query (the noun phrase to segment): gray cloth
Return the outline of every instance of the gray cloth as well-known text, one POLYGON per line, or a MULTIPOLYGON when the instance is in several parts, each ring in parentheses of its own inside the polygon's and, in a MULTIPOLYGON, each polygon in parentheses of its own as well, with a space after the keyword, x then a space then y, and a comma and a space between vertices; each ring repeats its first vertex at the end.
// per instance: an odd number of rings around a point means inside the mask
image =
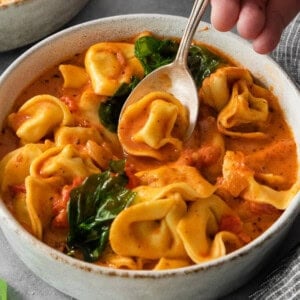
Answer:
POLYGON ((300 12, 292 23, 287 27, 283 34, 280 42, 278 46, 272 54, 273 59, 278 62, 289 75, 295 82, 300 89, 300 12))
MULTIPOLYGON (((250 299, 255 300, 262 300, 260 299, 269 300, 287 300, 300 299, 300 244, 297 244, 291 251, 288 256, 277 265, 274 269, 270 271, 269 275, 264 278, 257 291, 250 295, 250 299)), ((287 27, 283 34, 279 45, 272 54, 273 59, 278 62, 294 81, 300 89, 300 12, 292 23, 287 27)))
POLYGON ((295 300, 300 298, 300 245, 297 245, 285 259, 266 277, 264 282, 260 285, 260 289, 251 295, 250 299, 254 300, 259 300, 263 299, 268 300, 295 300))

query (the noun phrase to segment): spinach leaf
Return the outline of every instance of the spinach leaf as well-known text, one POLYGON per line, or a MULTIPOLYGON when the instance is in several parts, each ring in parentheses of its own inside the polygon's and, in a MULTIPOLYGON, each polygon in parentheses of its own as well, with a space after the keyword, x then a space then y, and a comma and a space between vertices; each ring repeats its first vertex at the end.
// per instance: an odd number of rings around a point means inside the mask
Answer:
MULTIPOLYGON (((161 40, 151 36, 145 36, 138 39, 135 43, 135 54, 142 64, 146 75, 159 67, 172 62, 175 58, 178 48, 178 43, 171 40, 161 40)), ((187 63, 190 70, 197 85, 197 86, 201 86, 203 79, 213 73, 219 65, 223 62, 221 58, 207 49, 206 47, 196 45, 189 48, 188 59, 187 63)))
POLYGON ((144 36, 140 38, 135 42, 135 55, 140 61, 144 68, 145 75, 150 73, 157 68, 161 66, 172 62, 176 55, 178 48, 178 43, 174 41, 170 40, 161 40, 151 36, 144 36))
POLYGON ((225 63, 222 58, 213 53, 203 46, 194 45, 189 48, 187 63, 189 68, 195 81, 197 86, 201 86, 203 80, 216 70, 221 64, 225 63))
POLYGON ((137 77, 133 77, 129 84, 125 83, 122 84, 113 96, 108 98, 105 102, 101 103, 98 112, 101 123, 109 130, 116 133, 118 124, 119 116, 123 105, 129 95, 135 86, 138 84, 139 80, 137 77))
POLYGON ((88 177, 81 186, 75 188, 71 191, 68 209, 69 233, 67 239, 67 244, 70 253, 75 250, 79 250, 83 255, 85 261, 93 261, 97 260, 106 247, 108 241, 110 225, 115 218, 122 210, 130 205, 136 194, 125 187, 128 182, 128 179, 124 171, 125 162, 123 161, 112 161, 110 169, 100 174, 94 174, 88 177))

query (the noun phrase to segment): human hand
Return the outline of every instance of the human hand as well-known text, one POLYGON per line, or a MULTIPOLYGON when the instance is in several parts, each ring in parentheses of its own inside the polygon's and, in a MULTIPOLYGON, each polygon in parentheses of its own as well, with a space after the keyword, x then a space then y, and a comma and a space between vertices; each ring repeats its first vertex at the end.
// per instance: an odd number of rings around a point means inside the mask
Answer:
POLYGON ((211 0, 212 11, 211 12, 211 22, 216 29, 220 31, 227 31, 231 29, 236 25, 238 33, 244 38, 252 41, 254 50, 259 53, 264 54, 271 52, 276 47, 280 40, 281 35, 285 27, 290 23, 300 10, 300 0, 211 0))

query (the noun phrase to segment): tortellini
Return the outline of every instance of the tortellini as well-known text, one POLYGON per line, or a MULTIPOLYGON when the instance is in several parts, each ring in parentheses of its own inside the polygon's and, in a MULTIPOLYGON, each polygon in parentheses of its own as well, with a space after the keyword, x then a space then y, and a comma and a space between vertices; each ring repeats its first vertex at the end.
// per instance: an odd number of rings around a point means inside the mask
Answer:
POLYGON ((173 269, 185 267, 189 266, 191 263, 192 262, 188 259, 173 259, 162 257, 152 270, 160 270, 173 269))
POLYGON ((60 189, 65 185, 72 182, 75 177, 84 178, 91 174, 100 172, 99 170, 88 157, 82 155, 70 144, 63 147, 54 147, 50 141, 43 144, 28 144, 6 155, 1 162, 0 167, 1 190, 2 194, 10 194, 14 191, 14 200, 12 203, 12 208, 14 212, 24 225, 30 231, 40 239, 43 237, 43 229, 48 226, 52 218, 52 212, 53 198, 60 193, 60 189))
POLYGON ((53 197, 56 193, 56 184, 51 180, 44 180, 40 178, 33 176, 28 176, 25 180, 26 198, 25 203, 31 223, 31 229, 34 235, 40 239, 44 238, 43 237, 43 229, 49 225, 51 221, 52 217, 52 207, 53 197))
MULTIPOLYGON (((186 264, 188 258, 197 263, 219 257, 224 255, 229 251, 226 247, 227 243, 233 248, 239 248, 242 244, 239 238, 235 233, 227 231, 220 231, 219 226, 222 217, 232 216, 237 217, 236 213, 231 209, 218 197, 214 195, 207 198, 199 198, 187 207, 180 193, 175 192, 168 195, 161 195, 161 198, 153 198, 146 201, 140 202, 121 212, 112 224, 110 236, 110 241, 113 251, 122 256, 135 256, 146 259, 156 260, 162 258, 166 260, 171 260, 177 259, 177 263, 186 264)), ((158 264, 157 269, 162 268, 162 260, 158 264)))
POLYGON ((80 116, 77 117, 80 118, 79 122, 83 124, 90 124, 88 125, 97 124, 99 127, 99 121, 98 110, 99 106, 103 101, 103 97, 100 96, 94 93, 94 91, 90 90, 85 90, 81 95, 78 105, 78 109, 80 112, 80 116))
POLYGON ((74 89, 83 87, 84 85, 88 83, 89 79, 89 77, 84 68, 78 66, 67 64, 60 64, 59 69, 62 74, 64 79, 64 83, 63 87, 66 88, 74 88, 74 89))
POLYGON ((130 256, 136 256, 151 259, 158 259, 162 257, 174 258, 186 256, 185 250, 176 230, 177 224, 186 212, 186 205, 183 200, 170 197, 169 198, 143 202, 132 206, 121 212, 113 222, 110 233, 110 241, 112 249, 119 255, 130 256))
MULTIPOLYGON (((299 190, 299 182, 296 182, 290 189, 278 191, 266 185, 258 183, 255 178, 252 170, 245 165, 243 153, 239 152, 227 151, 224 159, 223 176, 221 186, 229 192, 232 196, 236 197, 240 196, 247 200, 255 202, 269 204, 280 210, 286 209, 293 196, 296 195, 299 190)), ((276 175, 268 174, 269 181, 273 177, 277 178, 276 175)))
POLYGON ((231 95, 231 90, 232 84, 239 80, 243 79, 250 84, 254 83, 252 77, 249 71, 243 68, 235 67, 225 67, 219 69, 214 73, 205 79, 199 92, 201 100, 205 103, 214 108, 219 112, 226 106, 230 99, 231 95))
POLYGON ((15 130, 18 137, 26 143, 34 143, 39 141, 43 138, 50 134, 53 130, 61 125, 73 125, 73 117, 66 105, 56 97, 49 95, 39 95, 30 99, 19 109, 17 113, 12 113, 9 117, 9 125, 15 130))
POLYGON ((103 42, 91 46, 88 50, 85 57, 85 67, 91 79, 94 92, 100 95, 111 96, 115 93, 122 83, 129 83, 133 76, 141 77, 145 74, 141 64, 134 54, 134 44, 125 43, 103 42))
POLYGON ((100 168, 105 169, 108 167, 108 162, 116 157, 114 153, 114 149, 106 142, 104 138, 97 129, 92 127, 88 128, 82 127, 73 127, 61 126, 55 133, 55 144, 58 146, 65 146, 69 144, 75 145, 78 151, 82 153, 86 153, 100 168))
POLYGON ((243 198, 247 200, 256 202, 261 203, 266 203, 271 205, 280 210, 283 210, 287 208, 291 200, 299 191, 300 187, 299 183, 295 183, 290 189, 286 190, 277 191, 266 185, 260 184, 252 177, 248 177, 249 185, 247 189, 243 193, 243 198))
POLYGON ((171 266, 186 265, 190 259, 196 263, 225 255, 228 251, 226 244, 237 249, 242 245, 239 238, 234 232, 220 231, 219 227, 222 217, 234 216, 238 218, 237 214, 224 203, 222 199, 214 195, 215 188, 206 183, 193 167, 186 167, 180 168, 173 168, 163 167, 149 171, 141 172, 137 174, 143 184, 134 189, 137 194, 134 205, 121 212, 112 224, 110 238, 111 248, 120 256, 135 256, 145 259, 160 260, 154 269, 163 269, 164 264, 171 266))
POLYGON ((55 131, 55 135, 54 140, 56 145, 59 146, 64 146, 69 144, 84 147, 89 140, 93 140, 95 142, 99 144, 103 143, 104 141, 99 132, 99 131, 94 128, 78 127, 72 127, 62 126, 57 130, 55 131))
POLYGON ((48 142, 44 144, 27 144, 22 147, 15 150, 9 153, 1 160, 0 165, 0 170, 1 192, 8 192, 8 187, 13 186, 24 184, 25 179, 30 173, 30 169, 31 165, 35 158, 51 147, 51 144, 48 142))
POLYGON ((219 112, 217 122, 219 131, 225 135, 248 138, 262 138, 266 136, 262 129, 262 125, 267 122, 269 115, 269 107, 268 100, 271 96, 267 90, 255 84, 251 75, 248 70, 236 67, 226 67, 220 69, 204 81, 203 86, 200 91, 200 97, 205 103, 214 108, 219 112))
POLYGON ((143 98, 127 107, 124 112, 120 121, 118 134, 121 143, 125 151, 133 155, 151 157, 160 160, 168 160, 171 154, 182 149, 182 141, 185 133, 188 127, 188 113, 186 108, 171 94, 164 92, 157 91, 146 94, 143 98))
POLYGON ((241 242, 238 237, 234 233, 226 231, 219 231, 219 225, 220 221, 223 216, 236 216, 233 210, 228 207, 218 196, 212 195, 211 197, 193 202, 190 206, 188 212, 180 221, 178 225, 177 230, 184 244, 186 250, 189 256, 196 264, 204 261, 223 256, 227 253, 226 247, 226 243, 234 244, 236 249, 240 248, 241 242))
POLYGON ((47 150, 37 157, 32 163, 30 167, 30 173, 37 177, 48 178, 55 177, 63 182, 67 183, 71 183, 74 177, 85 178, 90 175, 95 173, 99 173, 99 169, 93 163, 89 156, 82 154, 76 150, 74 146, 69 144, 64 147, 53 147, 47 150))
POLYGON ((218 119, 218 126, 220 131, 228 135, 235 136, 245 136, 255 137, 264 136, 263 132, 258 132, 260 124, 267 121, 268 117, 268 101, 262 98, 256 97, 250 92, 246 81, 240 80, 233 85, 231 98, 228 103, 225 107, 219 114, 218 119), (253 125, 257 126, 249 133, 245 132, 238 129, 237 128, 237 132, 233 129, 246 124, 253 125))

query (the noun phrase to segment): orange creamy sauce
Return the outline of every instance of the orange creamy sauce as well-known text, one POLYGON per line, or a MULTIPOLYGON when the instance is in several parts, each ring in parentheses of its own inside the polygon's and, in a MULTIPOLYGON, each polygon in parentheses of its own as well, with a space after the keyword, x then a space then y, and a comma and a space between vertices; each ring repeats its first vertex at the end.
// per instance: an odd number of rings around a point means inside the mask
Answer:
MULTIPOLYGON (((255 178, 263 184, 263 179, 259 178, 261 173, 271 173, 282 176, 285 180, 272 188, 283 189, 289 189, 296 180, 297 164, 296 146, 289 128, 285 121, 277 100, 274 96, 269 104, 270 110, 270 118, 263 130, 269 137, 265 139, 249 139, 225 137, 225 146, 226 150, 241 151, 246 154, 246 165, 255 171, 255 178)), ((221 175, 222 165, 219 149, 210 143, 210 137, 216 129, 216 112, 204 104, 200 104, 199 122, 191 138, 183 144, 183 150, 180 154, 167 151, 170 156, 179 157, 169 165, 187 165, 196 166, 207 180, 215 184, 221 175)), ((230 196, 219 189, 216 194, 221 195, 228 205, 236 211, 240 217, 243 224, 242 229, 239 223, 232 219, 223 219, 219 227, 224 229, 229 228, 239 234, 241 239, 246 243, 255 238, 272 225, 282 212, 269 205, 250 202, 230 196)), ((76 103, 81 96, 82 90, 78 89, 64 89, 62 76, 56 65, 35 81, 20 95, 15 104, 14 111, 18 109, 27 99, 40 94, 50 94, 59 98, 67 105, 75 116, 76 122, 82 126, 88 126, 87 120, 82 120, 76 108, 76 103)), ((159 166, 163 163, 147 158, 135 157, 128 155, 127 160, 128 172, 132 186, 136 186, 134 172, 159 166)), ((56 228, 52 227, 45 231, 44 238, 45 242, 58 249, 62 250, 67 232, 66 228, 56 228)), ((0 142, 0 157, 18 146, 16 138, 10 129, 3 128, 0 142)), ((74 56, 68 63, 83 66, 84 53, 74 56)), ((131 124, 135 126, 139 124, 131 124)))

